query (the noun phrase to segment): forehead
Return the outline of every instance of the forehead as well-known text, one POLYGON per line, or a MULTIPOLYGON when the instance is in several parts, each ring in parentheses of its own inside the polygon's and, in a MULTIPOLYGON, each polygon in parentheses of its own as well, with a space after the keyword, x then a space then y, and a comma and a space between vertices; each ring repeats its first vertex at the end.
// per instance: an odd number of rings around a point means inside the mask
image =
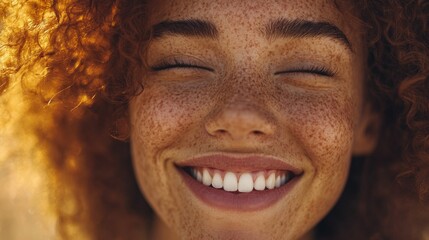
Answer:
POLYGON ((170 20, 196 18, 211 21, 217 25, 221 25, 227 23, 242 24, 241 27, 246 27, 245 25, 255 26, 255 23, 263 24, 272 19, 280 18, 295 19, 302 19, 314 21, 323 21, 333 23, 347 31, 350 21, 346 21, 346 14, 344 14, 345 4, 341 2, 341 8, 336 4, 334 0, 159 0, 155 1, 150 1, 150 15, 149 22, 152 24, 166 19, 170 20))

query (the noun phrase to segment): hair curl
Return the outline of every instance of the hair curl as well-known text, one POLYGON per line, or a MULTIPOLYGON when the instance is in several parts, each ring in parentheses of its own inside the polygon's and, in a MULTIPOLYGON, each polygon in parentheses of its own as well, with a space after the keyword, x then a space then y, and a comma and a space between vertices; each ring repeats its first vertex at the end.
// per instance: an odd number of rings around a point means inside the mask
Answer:
MULTIPOLYGON (((141 195, 135 182, 131 164, 128 143, 111 137, 125 139, 127 131, 127 104, 130 98, 136 95, 141 86, 135 79, 144 63, 142 58, 150 33, 142 27, 148 10, 143 0, 55 0, 49 1, 23 0, 19 3, 0 2, 0 92, 6 91, 13 81, 21 81, 32 107, 27 117, 34 120, 29 127, 39 136, 41 147, 47 151, 45 161, 49 164, 55 188, 55 205, 58 213, 59 233, 64 238, 74 238, 79 231, 92 239, 131 239, 147 234, 153 214, 141 195)), ((429 176, 429 2, 424 0, 401 1, 361 0, 355 3, 357 17, 366 25, 366 37, 368 48, 368 86, 370 99, 383 118, 378 147, 372 156, 354 160, 349 181, 343 196, 328 217, 319 224, 317 231, 319 238, 334 239, 399 239, 422 238, 422 232, 428 228, 429 176)))

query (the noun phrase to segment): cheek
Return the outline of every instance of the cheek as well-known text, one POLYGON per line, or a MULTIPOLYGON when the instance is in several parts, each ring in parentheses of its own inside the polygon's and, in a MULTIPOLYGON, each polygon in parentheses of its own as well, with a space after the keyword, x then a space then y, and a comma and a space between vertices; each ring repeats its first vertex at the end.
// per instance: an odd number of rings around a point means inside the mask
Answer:
POLYGON ((309 94, 305 96, 301 96, 295 95, 289 99, 290 102, 285 112, 289 131, 294 143, 298 146, 299 155, 308 159, 312 166, 310 171, 314 171, 314 178, 317 184, 323 185, 323 191, 336 192, 341 190, 348 174, 348 170, 351 158, 351 152, 353 140, 353 129, 356 113, 357 103, 351 95, 347 95, 343 93, 337 94, 332 92, 328 94, 309 94))
POLYGON ((193 134, 188 130, 194 128, 200 124, 203 117, 203 111, 208 106, 207 99, 210 99, 209 91, 205 91, 197 90, 202 88, 192 88, 158 85, 148 87, 130 103, 131 129, 131 143, 133 154, 133 159, 137 175, 144 191, 156 197, 165 195, 169 188, 167 173, 171 170, 172 164, 163 157, 165 150, 175 146, 187 145, 198 142, 194 137, 190 137, 189 134, 193 134))
MULTIPOLYGON (((171 226, 177 226, 181 223, 193 223, 192 226, 199 226, 189 216, 198 216, 191 204, 187 204, 182 212, 177 210, 177 203, 183 202, 183 196, 177 194, 177 189, 172 182, 181 182, 179 176, 173 176, 174 168, 173 164, 163 157, 163 153, 174 147, 187 146, 200 142, 192 134, 191 129, 199 128, 205 113, 216 95, 203 86, 188 88, 184 87, 164 86, 157 84, 156 86, 148 87, 130 103, 131 131, 131 142, 134 166, 139 185, 144 194, 145 198, 160 216, 171 226)), ((182 228, 182 232, 191 228, 182 228)))
POLYGON ((168 215, 173 211, 170 206, 175 206, 167 176, 170 170, 165 161, 161 161, 160 155, 162 150, 176 142, 181 142, 180 138, 185 134, 187 128, 194 122, 195 114, 198 110, 199 97, 194 95, 196 98, 182 98, 189 93, 173 91, 169 88, 160 86, 152 87, 149 86, 138 96, 130 102, 131 143, 133 156, 134 167, 139 184, 147 199, 158 212, 163 212, 168 215))
POLYGON ((350 98, 333 94, 319 94, 317 95, 310 95, 297 99, 293 105, 289 108, 290 120, 292 135, 296 137, 298 141, 302 143, 306 151, 310 158, 331 158, 339 154, 344 154, 344 150, 348 149, 351 146, 353 133, 353 113, 354 105, 350 98))
POLYGON ((289 147, 295 150, 295 154, 305 162, 309 163, 306 169, 306 173, 309 177, 305 183, 307 187, 305 192, 302 193, 303 198, 306 203, 301 205, 297 212, 304 212, 313 214, 301 214, 304 221, 311 225, 321 219, 333 206, 341 194, 347 178, 351 159, 351 151, 353 135, 354 118, 356 105, 351 95, 346 96, 345 92, 337 94, 336 93, 322 94, 324 93, 302 95, 298 94, 292 94, 282 102, 284 124, 288 133, 284 135, 291 138, 289 147))
POLYGON ((198 121, 202 107, 205 106, 205 96, 192 89, 179 89, 172 87, 157 87, 147 89, 132 102, 130 110, 131 114, 132 130, 135 140, 141 142, 143 147, 149 152, 155 151, 168 145, 174 144, 174 142, 179 142, 183 138, 189 128, 194 124, 198 124, 198 121))

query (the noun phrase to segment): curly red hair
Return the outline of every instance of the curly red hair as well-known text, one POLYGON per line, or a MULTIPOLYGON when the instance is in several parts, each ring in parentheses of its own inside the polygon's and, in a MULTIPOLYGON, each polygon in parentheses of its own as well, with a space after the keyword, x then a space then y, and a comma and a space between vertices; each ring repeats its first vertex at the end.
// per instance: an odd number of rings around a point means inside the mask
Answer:
MULTIPOLYGON (((6 91, 9 83, 17 78, 22 80, 31 99, 32 109, 27 115, 30 119, 42 114, 47 117, 41 121, 33 121, 32 127, 39 137, 41 147, 45 148, 55 188, 55 201, 58 213, 60 235, 64 238, 73 238, 75 232, 84 232, 92 239, 131 239, 147 234, 153 215, 140 192, 135 181, 131 164, 128 142, 113 139, 127 139, 127 104, 130 98, 136 95, 141 86, 135 79, 144 63, 142 59, 150 34, 142 25, 145 21, 147 6, 141 0, 55 0, 47 4, 42 1, 27 1, 19 7, 28 12, 31 23, 23 28, 10 22, 2 39, 6 39, 5 48, 10 57, 0 66, 0 91, 6 91), (38 67, 46 71, 38 77, 33 75, 38 67)), ((422 0, 399 1, 361 0, 355 3, 355 14, 366 27, 366 39, 368 47, 368 96, 374 107, 382 116, 379 145, 372 156, 354 159, 349 181, 343 196, 328 217, 321 222, 316 231, 318 237, 330 239, 418 239, 428 229, 429 215, 427 208, 429 201, 429 2, 422 0)), ((0 16, 7 16, 16 5, 0 3, 0 16)))

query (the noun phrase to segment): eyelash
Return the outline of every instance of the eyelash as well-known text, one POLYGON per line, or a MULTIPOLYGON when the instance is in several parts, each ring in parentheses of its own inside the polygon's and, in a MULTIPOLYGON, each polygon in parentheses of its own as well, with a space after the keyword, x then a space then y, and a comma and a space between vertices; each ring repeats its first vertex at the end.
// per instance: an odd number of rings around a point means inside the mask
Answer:
MULTIPOLYGON (((166 60, 156 65, 151 67, 151 70, 156 72, 166 70, 177 68, 195 68, 209 71, 214 72, 212 68, 201 66, 193 63, 181 61, 180 59, 174 59, 170 60, 166 60)), ((336 73, 332 71, 325 67, 313 66, 309 66, 311 67, 293 69, 285 71, 276 72, 275 74, 296 73, 305 73, 323 76, 329 77, 333 77, 336 73)))
POLYGON ((215 71, 211 68, 202 66, 192 63, 188 62, 184 62, 178 59, 174 59, 172 60, 166 60, 156 65, 151 67, 151 70, 154 71, 160 71, 167 70, 175 68, 195 68, 209 71, 213 72, 215 71))
POLYGON ((335 75, 336 73, 325 67, 313 66, 309 66, 311 67, 300 68, 283 71, 277 72, 275 74, 294 73, 305 73, 323 76, 330 77, 336 76, 335 75))

